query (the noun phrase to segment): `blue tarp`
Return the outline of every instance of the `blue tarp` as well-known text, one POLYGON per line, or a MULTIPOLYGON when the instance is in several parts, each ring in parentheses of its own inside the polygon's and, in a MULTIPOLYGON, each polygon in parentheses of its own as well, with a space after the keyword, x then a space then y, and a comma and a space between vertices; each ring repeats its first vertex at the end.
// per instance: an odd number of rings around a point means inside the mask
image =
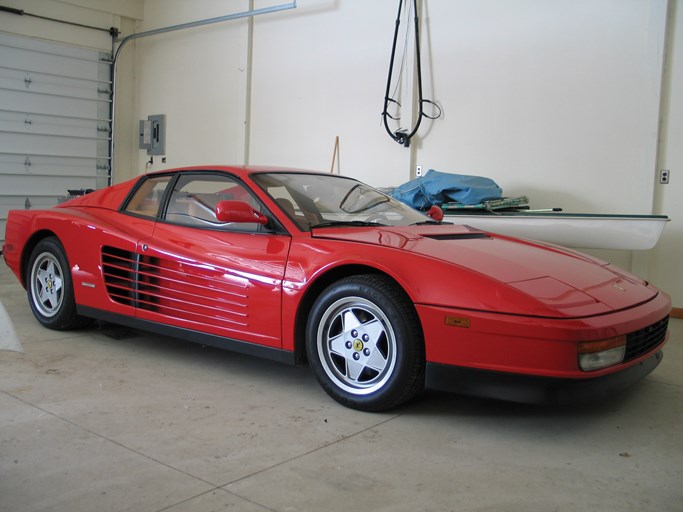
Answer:
POLYGON ((445 173, 430 169, 425 175, 412 180, 397 187, 390 192, 391 196, 416 209, 427 209, 432 205, 450 202, 456 202, 469 205, 481 203, 488 200, 499 199, 502 195, 502 190, 493 180, 483 177, 445 173))

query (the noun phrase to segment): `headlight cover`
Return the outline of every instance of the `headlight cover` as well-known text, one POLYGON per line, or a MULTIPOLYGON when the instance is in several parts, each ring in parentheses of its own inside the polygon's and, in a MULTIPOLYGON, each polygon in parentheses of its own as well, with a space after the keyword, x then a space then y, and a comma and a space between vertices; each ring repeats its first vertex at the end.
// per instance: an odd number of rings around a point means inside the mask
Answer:
POLYGON ((619 336, 619 337, 590 342, 582 342, 578 344, 578 358, 579 368, 583 371, 593 371, 608 367, 622 362, 626 351, 626 336, 619 336))

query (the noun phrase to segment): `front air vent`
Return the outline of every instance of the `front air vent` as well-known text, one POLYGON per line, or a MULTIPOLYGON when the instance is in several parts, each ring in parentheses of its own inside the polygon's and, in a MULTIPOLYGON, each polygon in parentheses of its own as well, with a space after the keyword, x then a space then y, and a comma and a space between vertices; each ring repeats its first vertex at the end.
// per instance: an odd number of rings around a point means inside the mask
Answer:
POLYGON ((654 348, 662 343, 665 339, 668 326, 668 322, 669 316, 649 326, 634 332, 627 335, 626 352, 624 359, 626 361, 632 360, 650 351, 654 348))
POLYGON ((478 232, 470 232, 468 233, 463 233, 441 234, 432 234, 422 235, 426 238, 437 240, 460 240, 473 239, 490 238, 486 233, 478 232))

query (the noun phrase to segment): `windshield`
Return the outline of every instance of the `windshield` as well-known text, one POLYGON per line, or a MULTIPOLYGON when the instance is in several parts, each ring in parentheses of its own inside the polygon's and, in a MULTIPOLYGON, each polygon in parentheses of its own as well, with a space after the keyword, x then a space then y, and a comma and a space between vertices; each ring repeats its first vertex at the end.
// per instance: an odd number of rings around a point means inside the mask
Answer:
POLYGON ((306 230, 317 227, 353 225, 370 225, 403 226, 432 221, 429 217, 369 186, 352 179, 336 175, 297 173, 261 173, 252 176, 255 182, 276 201, 283 211, 298 224, 301 229, 306 230))

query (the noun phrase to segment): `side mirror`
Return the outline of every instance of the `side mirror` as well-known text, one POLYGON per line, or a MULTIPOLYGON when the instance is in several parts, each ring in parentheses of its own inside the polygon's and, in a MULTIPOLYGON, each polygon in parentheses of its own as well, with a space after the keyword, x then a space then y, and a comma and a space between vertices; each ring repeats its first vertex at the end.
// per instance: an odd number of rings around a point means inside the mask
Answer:
POLYGON ((428 216, 434 220, 440 223, 443 219, 444 215, 443 211, 440 207, 436 205, 432 205, 427 213, 428 216))
POLYGON ((215 209, 215 214, 218 221, 228 223, 255 223, 265 225, 268 223, 268 218, 260 212, 254 209, 247 203, 242 201, 228 200, 223 200, 218 202, 215 209))

